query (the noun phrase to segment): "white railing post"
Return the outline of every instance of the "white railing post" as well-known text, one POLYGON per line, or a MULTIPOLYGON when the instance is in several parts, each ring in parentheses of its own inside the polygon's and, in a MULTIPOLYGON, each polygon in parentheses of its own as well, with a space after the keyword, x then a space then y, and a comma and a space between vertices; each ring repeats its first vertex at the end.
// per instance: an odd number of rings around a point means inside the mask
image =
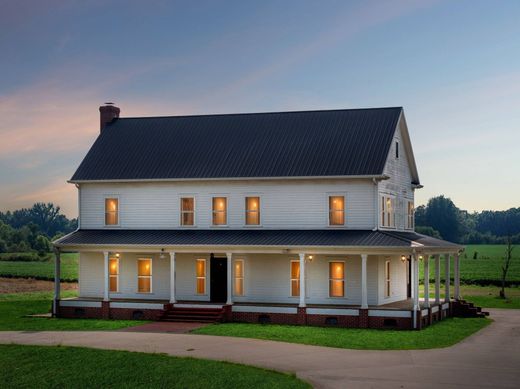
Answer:
POLYGON ((430 307, 429 298, 429 255, 425 255, 424 258, 424 305, 427 309, 428 308, 430 307))
POLYGON ((175 252, 170 252, 170 303, 174 304, 176 301, 175 291, 176 287, 175 283, 176 267, 176 261, 175 252))
POLYGON ((435 258, 435 304, 438 305, 440 304, 440 255, 436 254, 434 258, 435 258))
POLYGON ((300 290, 299 307, 306 307, 305 298, 306 300, 305 285, 305 256, 304 252, 299 254, 300 274, 300 290))
POLYGON ((459 254, 457 253, 455 254, 454 255, 454 298, 455 300, 459 300, 461 299, 460 292, 460 265, 459 254))
POLYGON ((364 309, 368 309, 368 302, 367 281, 367 261, 368 255, 366 254, 362 254, 361 257, 362 262, 361 271, 361 308, 364 309))
POLYGON ((413 283, 412 285, 413 289, 413 329, 417 328, 417 313, 419 309, 419 272, 418 257, 414 252, 411 257, 412 261, 413 283))
POLYGON ((450 300, 450 257, 449 253, 444 255, 445 259, 445 302, 449 302, 450 300))
POLYGON ((104 292, 103 301, 109 301, 109 252, 104 251, 106 252, 103 252, 104 256, 104 292))

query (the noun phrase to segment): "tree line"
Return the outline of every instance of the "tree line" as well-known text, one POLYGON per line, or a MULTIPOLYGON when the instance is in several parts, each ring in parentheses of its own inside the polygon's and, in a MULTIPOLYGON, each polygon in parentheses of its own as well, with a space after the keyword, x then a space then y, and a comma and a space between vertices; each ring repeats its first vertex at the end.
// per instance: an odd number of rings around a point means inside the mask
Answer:
POLYGON ((493 211, 471 212, 459 209, 450 198, 441 195, 430 199, 426 205, 417 207, 415 214, 416 231, 428 235, 462 244, 507 244, 509 238, 511 243, 520 244, 520 208, 512 208, 505 211, 493 211))
POLYGON ((30 208, 24 208, 14 211, 0 212, 0 253, 11 252, 26 252, 35 251, 42 255, 51 250, 51 241, 77 228, 77 219, 69 219, 61 213, 60 207, 56 206, 52 203, 36 203, 30 208))

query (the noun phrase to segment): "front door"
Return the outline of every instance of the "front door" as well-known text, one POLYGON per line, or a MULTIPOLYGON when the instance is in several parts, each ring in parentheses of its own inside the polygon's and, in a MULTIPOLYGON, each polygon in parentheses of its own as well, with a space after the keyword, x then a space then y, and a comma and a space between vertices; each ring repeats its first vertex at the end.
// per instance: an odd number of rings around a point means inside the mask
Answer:
POLYGON ((411 295, 412 287, 411 280, 412 270, 412 266, 411 257, 408 257, 407 260, 407 272, 406 270, 407 278, 407 297, 410 298, 411 298, 412 294, 411 295))
POLYGON ((210 301, 213 302, 225 303, 227 299, 227 258, 216 258, 212 257, 210 261, 210 301))

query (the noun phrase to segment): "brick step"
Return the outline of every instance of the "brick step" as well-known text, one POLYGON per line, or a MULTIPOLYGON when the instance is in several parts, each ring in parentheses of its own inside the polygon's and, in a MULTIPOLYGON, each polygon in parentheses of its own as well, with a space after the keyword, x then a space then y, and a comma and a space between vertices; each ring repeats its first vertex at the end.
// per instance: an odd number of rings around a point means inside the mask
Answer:
POLYGON ((222 322, 224 315, 224 310, 221 308, 212 308, 180 307, 174 307, 164 312, 159 319, 160 321, 183 322, 209 322, 207 323, 222 322))

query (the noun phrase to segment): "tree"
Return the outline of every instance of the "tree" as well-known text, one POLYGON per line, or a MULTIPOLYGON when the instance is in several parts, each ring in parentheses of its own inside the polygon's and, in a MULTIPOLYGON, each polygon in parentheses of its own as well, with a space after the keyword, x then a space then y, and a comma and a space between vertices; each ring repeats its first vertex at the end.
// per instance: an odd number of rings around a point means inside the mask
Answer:
POLYGON ((34 244, 33 248, 38 251, 39 256, 43 256, 47 253, 50 252, 50 246, 51 246, 49 241, 46 237, 42 235, 38 235, 36 238, 35 244, 34 244))
POLYGON ((461 230, 460 211, 450 199, 442 195, 430 199, 425 209, 424 216, 425 221, 421 225, 429 226, 438 231, 443 238, 450 241, 459 241, 460 233, 461 230))
POLYGON ((507 244, 505 256, 504 261, 501 268, 502 270, 502 284, 500 292, 500 297, 504 299, 506 298, 505 291, 505 287, 507 274, 511 263, 512 258, 512 254, 514 247, 512 243, 510 235, 507 240, 507 244))
POLYGON ((442 239, 442 237, 439 232, 431 227, 421 226, 419 226, 415 228, 415 231, 418 233, 430 236, 438 239, 442 239))

